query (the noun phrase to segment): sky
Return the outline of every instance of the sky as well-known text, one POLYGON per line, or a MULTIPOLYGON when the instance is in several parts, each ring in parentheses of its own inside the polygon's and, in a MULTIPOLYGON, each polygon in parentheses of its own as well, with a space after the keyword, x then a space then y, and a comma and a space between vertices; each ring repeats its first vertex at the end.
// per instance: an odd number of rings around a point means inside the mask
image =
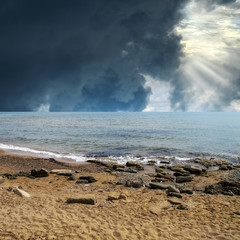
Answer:
POLYGON ((0 42, 0 111, 35 111, 44 112, 51 111, 55 112, 62 111, 95 111, 142 111, 147 112, 198 111, 240 111, 240 0, 114 0, 20 0, 0 0, 0 29, 1 33, 0 42))

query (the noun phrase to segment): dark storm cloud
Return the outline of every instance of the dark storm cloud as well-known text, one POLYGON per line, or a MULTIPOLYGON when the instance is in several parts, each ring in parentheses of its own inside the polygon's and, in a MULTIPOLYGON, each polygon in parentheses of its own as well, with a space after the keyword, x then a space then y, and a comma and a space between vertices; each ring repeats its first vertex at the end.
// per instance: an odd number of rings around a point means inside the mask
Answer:
POLYGON ((0 76, 1 80, 0 97, 0 111, 28 111, 35 110, 42 104, 50 104, 50 111, 115 111, 119 110, 140 111, 145 108, 150 93, 149 89, 144 88, 145 80, 139 73, 147 74, 166 79, 170 78, 179 64, 179 57, 181 53, 180 37, 170 32, 181 19, 180 10, 187 1, 171 0, 78 0, 33 0, 1 0, 0 5, 0 76))

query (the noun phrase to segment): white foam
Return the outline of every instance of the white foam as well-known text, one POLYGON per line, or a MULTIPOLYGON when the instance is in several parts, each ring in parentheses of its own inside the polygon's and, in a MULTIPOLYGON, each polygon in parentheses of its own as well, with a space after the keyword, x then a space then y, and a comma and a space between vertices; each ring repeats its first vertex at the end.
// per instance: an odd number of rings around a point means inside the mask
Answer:
POLYGON ((58 160, 66 160, 66 161, 70 160, 78 162, 82 162, 88 160, 83 155, 65 154, 56 153, 45 151, 37 150, 25 147, 10 145, 0 143, 0 149, 4 150, 8 152, 20 154, 22 155, 42 157, 45 158, 54 158, 58 160))

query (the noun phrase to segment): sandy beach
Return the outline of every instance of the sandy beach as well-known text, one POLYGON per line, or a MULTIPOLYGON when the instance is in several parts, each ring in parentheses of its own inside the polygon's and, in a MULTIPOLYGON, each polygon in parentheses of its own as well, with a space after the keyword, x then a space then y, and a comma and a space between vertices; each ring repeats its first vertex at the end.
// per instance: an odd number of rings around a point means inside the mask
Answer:
MULTIPOLYGON (((59 239, 167 239, 215 239, 220 240, 227 239, 236 240, 240 238, 240 199, 239 195, 208 194, 204 192, 205 186, 216 183, 226 178, 230 170, 225 171, 221 170, 207 172, 203 174, 194 176, 194 180, 186 184, 195 188, 194 194, 181 194, 182 198, 168 197, 165 189, 152 189, 145 187, 136 188, 113 184, 119 175, 112 172, 106 172, 106 167, 92 163, 77 165, 68 165, 51 160, 6 154, 1 151, 0 158, 0 173, 3 177, 0 186, 0 239, 27 239, 31 240, 42 239, 48 240, 59 239), (15 180, 13 176, 21 171, 30 172, 32 169, 45 169, 49 172, 54 169, 72 170, 77 180, 82 176, 90 176, 96 179, 96 182, 78 184, 74 181, 67 180, 68 176, 50 174, 46 177, 38 177, 32 178, 18 175, 15 180), (93 205, 78 203, 70 204, 66 203, 68 199, 78 199, 82 197, 88 197, 95 201, 93 205), (28 193, 30 197, 22 197, 15 193, 14 188, 20 189, 28 193)), ((151 177, 153 173, 141 171, 141 176, 151 177)))

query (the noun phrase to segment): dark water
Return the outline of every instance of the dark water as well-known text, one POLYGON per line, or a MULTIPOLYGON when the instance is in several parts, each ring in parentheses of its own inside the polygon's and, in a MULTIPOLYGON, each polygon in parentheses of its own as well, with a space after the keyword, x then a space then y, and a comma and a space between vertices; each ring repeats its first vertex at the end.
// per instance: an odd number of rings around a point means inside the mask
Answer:
POLYGON ((119 112, 117 113, 0 113, 0 148, 12 152, 23 154, 46 157, 53 157, 59 159, 79 161, 83 161, 101 156, 105 158, 114 159, 118 161, 125 161, 131 159, 139 159, 138 155, 141 155, 143 161, 156 158, 156 156, 175 157, 178 159, 187 159, 201 156, 210 157, 219 157, 227 159, 234 162, 240 154, 240 113, 133 113, 119 112))

